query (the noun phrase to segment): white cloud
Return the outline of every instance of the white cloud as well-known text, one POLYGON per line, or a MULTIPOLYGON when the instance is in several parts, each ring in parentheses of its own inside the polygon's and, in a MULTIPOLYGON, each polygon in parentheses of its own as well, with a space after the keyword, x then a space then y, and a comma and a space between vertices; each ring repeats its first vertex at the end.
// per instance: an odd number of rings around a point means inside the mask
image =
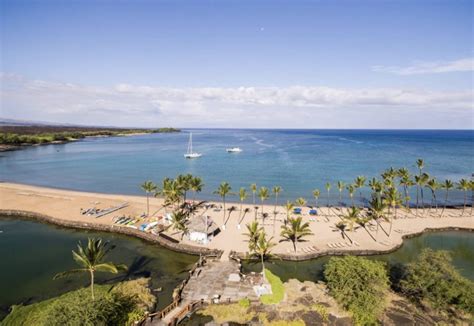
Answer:
POLYGON ((29 79, 18 75, 1 74, 1 116, 11 118, 105 125, 154 127, 168 125, 180 127, 243 127, 348 128, 352 127, 367 128, 396 128, 413 127, 412 118, 418 118, 415 127, 426 128, 448 127, 467 128, 472 127, 472 105, 473 91, 442 92, 416 89, 395 89, 383 88, 349 89, 314 86, 210 88, 179 88, 140 86, 122 83, 112 87, 96 87, 29 79))
POLYGON ((440 73, 459 72, 465 72, 474 71, 474 58, 463 58, 461 59, 452 61, 426 62, 416 62, 410 66, 405 67, 393 66, 373 66, 372 69, 373 71, 378 72, 390 73, 400 75, 432 74, 440 73))

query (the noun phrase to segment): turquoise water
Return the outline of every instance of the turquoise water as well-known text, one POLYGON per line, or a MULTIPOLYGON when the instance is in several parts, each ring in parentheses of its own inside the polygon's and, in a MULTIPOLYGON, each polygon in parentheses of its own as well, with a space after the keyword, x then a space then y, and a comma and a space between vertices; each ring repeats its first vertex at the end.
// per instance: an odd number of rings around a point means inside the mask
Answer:
POLYGON ((20 303, 27 304, 46 299, 89 284, 87 275, 70 277, 57 280, 52 279, 56 273, 78 267, 72 259, 71 250, 75 250, 78 241, 86 243, 88 237, 100 237, 116 247, 106 256, 107 260, 117 263, 125 263, 129 268, 129 273, 116 275, 107 273, 97 273, 96 278, 99 283, 120 281, 128 278, 145 277, 152 277, 152 289, 162 287, 162 292, 154 292, 158 297, 158 307, 162 308, 170 303, 173 289, 187 276, 187 272, 198 259, 194 256, 173 252, 157 245, 150 244, 135 238, 109 233, 68 229, 26 220, 17 220, 0 216, 0 256, 2 261, 0 271, 0 320, 4 317, 11 305, 20 303))
MULTIPOLYGON (((417 257, 424 248, 431 248, 434 250, 446 250, 450 252, 452 256, 452 263, 460 272, 465 277, 474 281, 474 233, 470 232, 452 231, 447 232, 427 233, 421 235, 421 236, 405 240, 402 247, 393 253, 381 255, 367 256, 371 259, 380 260, 386 262, 389 267, 399 264, 405 264, 411 262, 416 261, 417 257)), ((285 281, 291 278, 295 278, 301 281, 307 280, 312 281, 322 280, 322 274, 324 265, 331 257, 322 257, 320 258, 302 262, 276 261, 266 263, 265 266, 285 281)), ((261 272, 261 263, 244 263, 244 271, 252 271, 261 272)))
MULTIPOLYGON (((140 194, 139 184, 149 178, 159 183, 164 177, 173 177, 180 173, 191 173, 204 178, 205 187, 200 197, 206 199, 215 198, 212 193, 221 181, 228 181, 234 189, 254 183, 269 187, 279 185, 283 187, 282 200, 294 199, 300 196, 310 199, 313 188, 318 188, 322 191, 321 202, 326 203, 325 182, 335 183, 339 180, 350 183, 358 175, 375 176, 388 167, 408 167, 412 172, 416 172, 415 160, 422 157, 426 163, 426 171, 441 179, 448 178, 454 180, 469 178, 474 170, 474 131, 400 131, 332 130, 193 130, 194 146, 196 151, 202 152, 203 156, 195 160, 186 160, 183 156, 187 147, 188 133, 143 135, 130 137, 92 138, 68 144, 33 147, 24 150, 0 153, 0 180, 96 192, 140 194), (230 146, 240 146, 244 152, 237 154, 227 154, 225 148, 230 146)), ((462 193, 454 190, 451 197, 456 204, 462 201, 462 193)), ((336 202, 338 197, 334 184, 331 193, 331 202, 336 202)))

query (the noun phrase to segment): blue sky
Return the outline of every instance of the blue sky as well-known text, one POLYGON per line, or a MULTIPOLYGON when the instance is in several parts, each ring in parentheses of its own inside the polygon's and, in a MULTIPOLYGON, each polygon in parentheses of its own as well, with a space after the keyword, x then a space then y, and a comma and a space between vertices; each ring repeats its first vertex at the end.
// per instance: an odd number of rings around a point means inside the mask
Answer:
POLYGON ((106 119, 116 125, 200 127, 307 127, 308 118, 318 128, 472 128, 473 46, 472 5, 469 1, 132 1, 1 1, 2 78, 2 117, 91 124, 106 119))

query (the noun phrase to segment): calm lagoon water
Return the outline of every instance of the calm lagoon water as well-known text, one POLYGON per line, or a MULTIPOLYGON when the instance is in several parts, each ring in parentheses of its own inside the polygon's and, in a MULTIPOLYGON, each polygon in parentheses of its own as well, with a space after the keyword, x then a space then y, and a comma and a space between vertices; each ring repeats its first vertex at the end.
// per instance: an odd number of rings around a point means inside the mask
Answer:
POLYGON ((197 256, 176 253, 159 246, 150 244, 135 238, 109 233, 68 229, 26 220, 18 220, 0 216, 0 256, 2 260, 0 271, 0 320, 4 317, 11 305, 21 303, 26 304, 46 299, 89 284, 87 275, 70 277, 57 280, 52 279, 56 273, 78 267, 72 259, 71 250, 75 250, 78 241, 86 243, 88 237, 100 237, 116 246, 106 258, 116 263, 123 263, 129 265, 129 273, 116 275, 107 273, 96 273, 98 283, 109 282, 115 282, 130 277, 146 276, 152 278, 152 289, 162 287, 163 291, 158 293, 158 307, 162 308, 171 302, 173 289, 187 276, 187 272, 197 260, 197 256))
MULTIPOLYGON (((202 177, 206 186, 199 196, 204 199, 216 198, 211 194, 220 182, 228 181, 236 192, 239 187, 247 187, 254 182, 261 186, 279 185, 283 187, 282 200, 293 199, 302 196, 309 200, 313 189, 318 188, 322 191, 321 202, 326 203, 325 183, 330 182, 334 184, 339 180, 349 183, 358 175, 376 176, 389 167, 408 167, 414 174, 417 170, 415 164, 416 158, 424 158, 426 165, 426 171, 440 179, 452 179, 469 178, 474 170, 474 131, 404 131, 358 130, 208 130, 198 129, 172 134, 139 135, 131 137, 91 138, 69 144, 33 147, 18 151, 0 153, 0 180, 79 190, 112 193, 140 194, 139 184, 148 178, 158 183, 165 177, 173 177, 180 173, 191 173, 202 177), (200 159, 187 160, 182 156, 186 152, 189 131, 193 131, 194 149, 204 154, 200 159), (242 153, 228 154, 224 148, 237 145, 243 149, 242 153)), ((462 201, 462 194, 458 191, 453 191, 451 198, 458 203, 462 201)), ((331 191, 331 203, 337 201, 337 191, 334 185, 331 191)))
MULTIPOLYGON (((415 261, 420 253, 425 248, 430 248, 434 250, 446 250, 450 252, 452 256, 452 263, 460 272, 464 276, 474 281, 474 233, 466 231, 442 231, 444 232, 426 233, 414 238, 406 239, 402 247, 393 253, 373 256, 367 256, 371 259, 380 260, 386 262, 389 267, 398 264, 404 264, 415 261)), ((309 280, 314 281, 321 280, 324 264, 328 261, 330 257, 321 257, 321 258, 300 262, 276 261, 268 263, 265 266, 285 281, 291 278, 295 278, 301 281, 309 280)), ((248 263, 243 266, 245 271, 261 271, 261 264, 257 263, 248 263)))

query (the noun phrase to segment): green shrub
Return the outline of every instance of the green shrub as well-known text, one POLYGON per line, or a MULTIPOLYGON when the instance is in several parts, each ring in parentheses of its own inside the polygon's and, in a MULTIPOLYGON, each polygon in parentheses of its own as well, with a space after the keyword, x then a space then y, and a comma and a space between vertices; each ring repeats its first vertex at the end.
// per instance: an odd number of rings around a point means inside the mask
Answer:
POLYGON ((47 300, 27 306, 17 306, 13 307, 12 312, 2 321, 1 325, 81 325, 128 325, 144 316, 145 312, 155 303, 155 299, 148 288, 144 287, 149 284, 147 279, 140 279, 136 280, 120 283, 115 286, 105 285, 96 285, 95 290, 96 297, 95 300, 91 300, 90 288, 84 288, 66 293, 58 297, 47 300))
POLYGON ((383 310, 385 306, 385 296, 389 288, 389 281, 384 263, 370 260, 361 257, 348 256, 340 258, 336 257, 331 258, 325 267, 324 274, 330 293, 336 300, 340 304, 352 314, 355 323, 359 325, 371 325, 377 323, 377 318, 383 310))
POLYGON ((248 308, 250 305, 250 300, 248 298, 244 298, 242 299, 238 301, 240 302, 238 302, 240 306, 244 308, 248 308))
POLYGON ((462 277, 456 269, 451 264, 451 255, 446 251, 434 251, 430 249, 424 249, 416 261, 407 265, 405 277, 400 281, 401 291, 407 296, 419 303, 427 303, 435 308, 445 312, 449 311, 449 308, 455 308, 469 313, 474 314, 474 282, 462 277))
POLYGON ((265 269, 265 275, 268 282, 270 283, 272 291, 272 294, 263 295, 260 297, 260 301, 264 304, 277 304, 284 299, 284 287, 283 282, 280 280, 281 279, 269 271, 268 269, 265 269))

